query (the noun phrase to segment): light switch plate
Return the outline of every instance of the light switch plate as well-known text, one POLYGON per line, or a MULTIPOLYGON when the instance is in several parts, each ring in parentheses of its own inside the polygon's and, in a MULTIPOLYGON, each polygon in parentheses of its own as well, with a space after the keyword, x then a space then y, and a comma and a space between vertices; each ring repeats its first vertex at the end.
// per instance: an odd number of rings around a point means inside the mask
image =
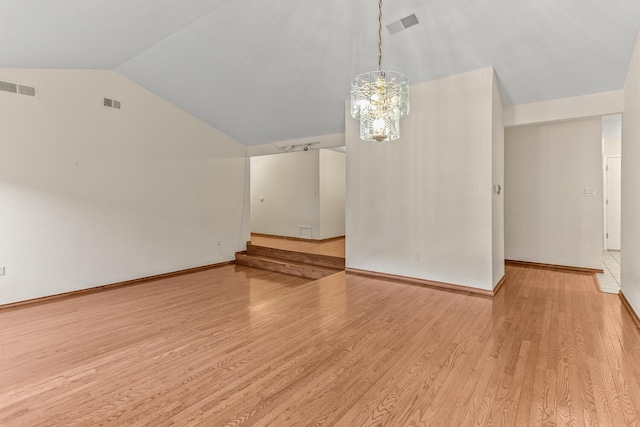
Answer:
POLYGON ((587 197, 595 197, 596 195, 596 188, 592 187, 585 187, 584 190, 584 196, 587 197))

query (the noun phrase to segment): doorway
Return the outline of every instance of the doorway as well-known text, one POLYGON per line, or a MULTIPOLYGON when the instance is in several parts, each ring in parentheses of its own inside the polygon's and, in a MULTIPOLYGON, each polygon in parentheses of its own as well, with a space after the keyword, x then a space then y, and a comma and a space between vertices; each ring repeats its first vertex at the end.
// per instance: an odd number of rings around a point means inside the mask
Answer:
POLYGON ((306 149, 306 146, 298 146, 283 153, 251 157, 250 172, 250 221, 252 234, 258 234, 306 240, 325 240, 345 236, 346 150, 338 148, 306 149))
POLYGON ((620 243, 621 237, 620 231, 621 229, 621 156, 614 157, 606 157, 605 173, 606 191, 605 197, 606 223, 605 236, 606 250, 614 250, 619 251, 621 247, 620 243))
POLYGON ((610 293, 618 293, 620 289, 621 250, 621 148, 622 114, 603 116, 602 121, 603 185, 603 245, 602 268, 605 273, 597 275, 601 290, 610 293))

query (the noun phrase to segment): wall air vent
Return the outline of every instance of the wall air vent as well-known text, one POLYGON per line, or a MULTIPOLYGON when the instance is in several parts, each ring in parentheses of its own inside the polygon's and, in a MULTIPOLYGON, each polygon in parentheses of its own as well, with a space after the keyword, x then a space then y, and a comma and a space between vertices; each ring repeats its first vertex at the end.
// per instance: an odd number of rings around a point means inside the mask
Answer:
POLYGON ((107 98, 104 98, 103 103, 104 106, 106 107, 120 110, 121 108, 121 102, 119 101, 107 98))
POLYGON ((18 85, 18 94, 34 97, 36 96, 36 91, 35 87, 28 86, 22 85, 18 85))
POLYGON ((17 93, 17 84, 3 81, 0 81, 0 91, 8 92, 13 93, 17 93))
POLYGON ((0 91, 29 96, 34 97, 36 96, 36 87, 28 86, 10 82, 4 81, 0 81, 0 91))
POLYGON ((418 24, 419 20, 415 14, 410 15, 405 17, 397 21, 395 21, 387 25, 386 27, 390 34, 394 34, 403 30, 409 28, 418 24))

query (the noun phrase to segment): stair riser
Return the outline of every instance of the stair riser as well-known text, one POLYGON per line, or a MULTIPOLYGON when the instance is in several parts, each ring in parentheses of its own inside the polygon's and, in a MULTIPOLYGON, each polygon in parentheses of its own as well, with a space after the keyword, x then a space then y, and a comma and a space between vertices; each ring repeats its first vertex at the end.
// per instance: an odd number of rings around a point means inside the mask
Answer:
POLYGON ((240 265, 244 265, 257 268, 293 275, 310 279, 320 279, 334 273, 296 266, 289 266, 276 263, 272 263, 268 261, 243 257, 237 257, 236 264, 240 265))
POLYGON ((344 259, 335 257, 297 252, 283 250, 251 245, 247 245, 247 254, 249 255, 262 256, 297 262, 325 267, 340 269, 345 269, 345 264, 344 259))

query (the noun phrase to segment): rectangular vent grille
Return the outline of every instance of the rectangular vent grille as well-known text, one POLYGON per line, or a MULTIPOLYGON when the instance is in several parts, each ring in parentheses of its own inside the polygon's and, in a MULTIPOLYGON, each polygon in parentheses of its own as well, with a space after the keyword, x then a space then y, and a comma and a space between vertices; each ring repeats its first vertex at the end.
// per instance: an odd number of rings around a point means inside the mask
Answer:
POLYGON ((3 81, 0 81, 0 91, 3 91, 13 93, 17 93, 17 84, 3 81))
POLYGON ((405 29, 418 24, 420 22, 415 14, 412 14, 400 20, 405 29))
POLYGON ((404 27, 401 22, 399 20, 387 25, 386 27, 388 30, 390 34, 394 34, 404 29, 404 27))
POLYGON ((112 108, 120 110, 121 108, 121 102, 119 101, 107 98, 104 98, 103 104, 105 107, 112 108))
POLYGON ((405 17, 397 21, 395 21, 387 25, 386 27, 390 34, 394 34, 411 27, 416 25, 420 22, 415 14, 410 15, 405 17))
POLYGON ((23 85, 18 85, 18 94, 34 97, 36 96, 36 91, 34 87, 27 86, 23 85))
POLYGON ((28 86, 10 82, 4 81, 0 81, 0 91, 29 96, 34 97, 36 96, 36 87, 28 86))

